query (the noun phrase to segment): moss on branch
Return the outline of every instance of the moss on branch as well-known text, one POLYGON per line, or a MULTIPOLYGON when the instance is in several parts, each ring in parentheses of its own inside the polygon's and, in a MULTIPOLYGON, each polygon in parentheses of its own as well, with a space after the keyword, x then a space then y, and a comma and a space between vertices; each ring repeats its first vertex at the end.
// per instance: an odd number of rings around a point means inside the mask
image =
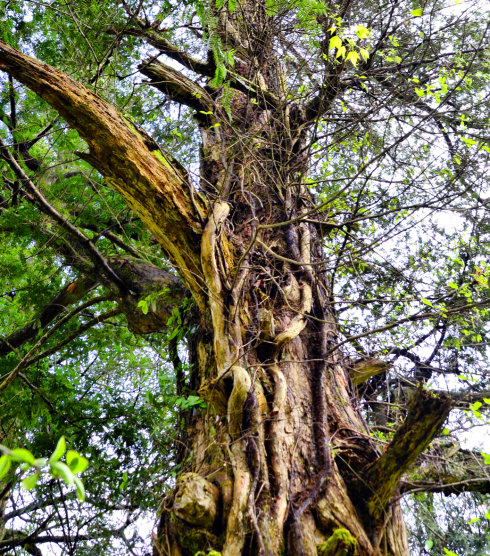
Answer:
POLYGON ((361 488, 366 499, 365 506, 366 520, 377 522, 382 521, 385 511, 386 505, 393 495, 402 476, 416 460, 419 455, 425 450, 436 435, 451 410, 452 402, 449 397, 442 395, 438 396, 420 386, 415 392, 409 404, 407 416, 403 424, 396 432, 392 441, 387 448, 386 453, 379 458, 367 471, 363 477, 364 484, 361 488))
POLYGON ((340 528, 335 530, 327 541, 317 546, 319 556, 356 556, 358 553, 358 543, 354 536, 346 529, 340 528))

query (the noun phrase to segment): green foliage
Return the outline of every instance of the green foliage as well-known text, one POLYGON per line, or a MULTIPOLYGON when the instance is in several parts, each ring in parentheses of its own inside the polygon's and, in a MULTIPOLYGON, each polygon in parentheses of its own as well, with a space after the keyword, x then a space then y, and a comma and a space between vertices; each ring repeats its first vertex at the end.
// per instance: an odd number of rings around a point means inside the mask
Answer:
POLYGON ((411 554, 430 555, 448 554, 484 556, 490 540, 489 534, 490 528, 490 515, 485 514, 489 496, 476 494, 466 494, 458 496, 445 496, 421 493, 413 496, 408 505, 410 513, 407 517, 411 554))
POLYGON ((11 450, 4 446, 0 446, 0 451, 4 453, 0 458, 0 481, 6 477, 13 464, 12 472, 15 476, 16 467, 18 467, 22 473, 28 471, 33 473, 22 479, 21 486, 27 490, 32 490, 43 475, 48 475, 55 479, 60 477, 67 486, 75 486, 78 498, 83 502, 85 499, 85 488, 78 475, 87 469, 89 461, 75 451, 69 450, 66 456, 66 463, 60 461, 66 450, 66 442, 63 435, 59 440, 53 453, 49 458, 37 458, 27 449, 19 448, 11 450))

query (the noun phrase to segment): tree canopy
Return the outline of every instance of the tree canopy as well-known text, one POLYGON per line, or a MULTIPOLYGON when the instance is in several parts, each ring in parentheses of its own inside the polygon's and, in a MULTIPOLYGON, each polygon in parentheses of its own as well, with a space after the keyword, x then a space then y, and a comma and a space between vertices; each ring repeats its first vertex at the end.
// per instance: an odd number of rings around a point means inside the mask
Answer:
MULTIPOLYGON (((240 503, 235 492, 229 508, 244 534, 235 542, 252 553, 272 554, 260 516, 262 489, 286 505, 278 512, 295 541, 281 541, 292 554, 308 553, 308 536, 298 525, 329 484, 333 466, 338 468, 368 534, 358 532, 359 554, 399 554, 379 531, 393 501, 405 496, 411 549, 421 554, 484 554, 490 489, 489 250, 490 63, 488 9, 482 2, 445 0, 324 2, 316 0, 54 1, 8 1, 0 7, 0 404, 0 444, 49 458, 61 437, 90 463, 82 477, 87 497, 82 503, 60 474, 41 473, 35 483, 24 482, 33 469, 19 464, 0 474, 0 554, 47 554, 45 547, 59 545, 62 554, 149 554, 151 522, 179 504, 173 499, 177 478, 186 472, 200 473, 218 444, 229 457, 235 480, 248 476, 250 493, 240 503), (304 500, 299 493, 300 464, 285 463, 276 442, 292 422, 301 422, 309 411, 316 456, 298 448, 312 486, 304 500), (313 410, 299 397, 283 402, 303 385, 276 365, 294 363, 296 337, 325 338, 302 352, 320 401, 313 410), (451 535, 450 520, 463 515, 467 535, 451 535), (205 456, 197 456, 201 430, 206 430, 205 456), (242 394, 238 418, 229 409, 242 394), (266 425, 255 422, 255 404, 266 425), (349 432, 345 423, 366 423, 349 432)), ((228 546, 232 529, 195 521, 211 531, 175 552, 156 542, 155 554, 187 555, 228 546)), ((317 542, 319 554, 336 554, 331 523, 317 507, 315 518, 328 533, 317 542)), ((183 536, 161 521, 157 538, 183 536)), ((209 481, 224 492, 225 481, 209 481)))

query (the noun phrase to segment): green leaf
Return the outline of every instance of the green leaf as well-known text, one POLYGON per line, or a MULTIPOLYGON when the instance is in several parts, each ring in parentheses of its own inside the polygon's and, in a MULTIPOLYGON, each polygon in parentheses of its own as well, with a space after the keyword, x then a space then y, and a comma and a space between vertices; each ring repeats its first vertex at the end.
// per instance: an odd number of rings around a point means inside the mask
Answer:
POLYGON ((415 17, 419 17, 422 16, 423 10, 422 8, 419 8, 411 11, 411 15, 415 17))
POLYGON ((229 66, 234 67, 235 63, 234 56, 235 49, 234 51, 233 49, 226 52, 226 59, 229 66))
POLYGON ((484 464, 489 465, 490 465, 490 454, 488 454, 482 451, 483 452, 480 452, 483 457, 484 463, 484 464))
POLYGON ((215 75, 213 79, 210 83, 211 86, 216 88, 221 86, 223 83, 227 75, 227 70, 224 64, 220 63, 221 64, 218 64, 215 71, 215 75))
POLYGON ((137 306, 141 308, 143 314, 145 315, 147 314, 149 310, 149 306, 147 300, 143 299, 138 302, 137 306))
POLYGON ((424 548, 427 550, 431 550, 433 548, 434 544, 434 543, 432 539, 428 539, 425 541, 424 548))
POLYGON ((18 448, 20 449, 15 449, 11 451, 11 456, 13 461, 18 461, 26 463, 32 465, 34 464, 35 458, 31 452, 26 449, 18 448))
POLYGON ((24 489, 28 490, 28 491, 33 489, 37 483, 38 480, 40 476, 40 472, 37 472, 22 480, 21 484, 24 489))
POLYGON ((64 436, 61 436, 52 455, 51 456, 48 461, 50 463, 56 462, 57 461, 63 456, 66 451, 66 442, 64 436))
POLYGON ((342 40, 341 38, 337 36, 334 36, 330 38, 329 43, 329 49, 331 49, 335 48, 340 49, 342 46, 342 40))
POLYGON ((431 303, 428 299, 424 298, 421 298, 422 303, 426 304, 427 305, 432 307, 433 306, 432 301, 431 303))
POLYGON ((84 486, 82 482, 79 478, 75 476, 73 478, 77 493, 77 496, 79 500, 84 501, 85 499, 85 490, 84 486))
POLYGON ((11 457, 7 455, 2 455, 0 458, 0 481, 7 474, 11 466, 11 457))
POLYGON ((61 477, 67 485, 73 486, 75 477, 69 467, 65 464, 59 461, 55 461, 50 464, 52 472, 55 477, 61 477))
POLYGON ((70 469, 74 474, 79 473, 85 471, 89 464, 88 459, 82 456, 75 451, 69 450, 66 457, 66 461, 70 469))
POLYGON ((450 430, 446 428, 445 427, 442 431, 443 436, 444 435, 448 435, 450 434, 450 430))

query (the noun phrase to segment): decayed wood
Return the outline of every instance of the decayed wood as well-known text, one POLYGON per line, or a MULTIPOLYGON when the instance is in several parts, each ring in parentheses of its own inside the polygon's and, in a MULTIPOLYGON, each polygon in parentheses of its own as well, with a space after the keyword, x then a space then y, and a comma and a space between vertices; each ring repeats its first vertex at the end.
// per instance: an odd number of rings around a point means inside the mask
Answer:
POLYGON ((77 130, 88 146, 90 152, 81 155, 106 178, 107 182, 122 195, 127 203, 141 218, 162 246, 172 262, 176 266, 198 301, 203 302, 201 278, 200 249, 201 223, 206 212, 204 204, 198 195, 194 195, 187 178, 180 168, 167 157, 112 106, 82 85, 54 67, 35 60, 0 41, 0 67, 35 92, 58 111, 71 127, 77 130))

